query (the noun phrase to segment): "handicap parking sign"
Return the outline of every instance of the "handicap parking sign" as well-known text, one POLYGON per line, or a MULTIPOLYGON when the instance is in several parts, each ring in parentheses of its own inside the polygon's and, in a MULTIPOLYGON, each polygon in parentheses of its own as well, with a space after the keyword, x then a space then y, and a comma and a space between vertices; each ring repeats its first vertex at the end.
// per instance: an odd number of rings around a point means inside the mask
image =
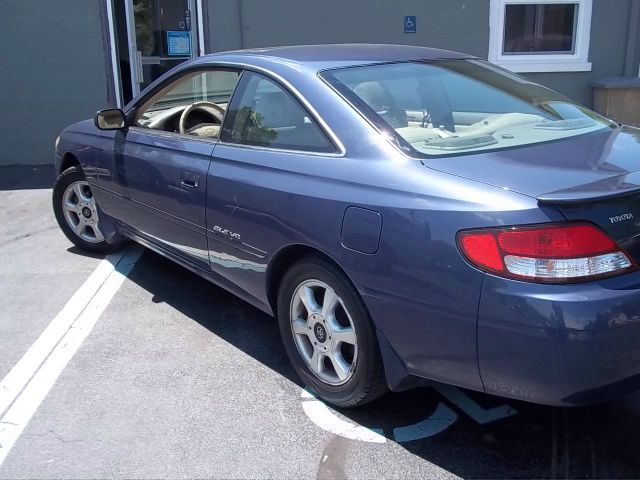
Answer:
POLYGON ((404 19, 404 33, 416 33, 416 27, 417 23, 416 20, 416 16, 405 16, 404 19))

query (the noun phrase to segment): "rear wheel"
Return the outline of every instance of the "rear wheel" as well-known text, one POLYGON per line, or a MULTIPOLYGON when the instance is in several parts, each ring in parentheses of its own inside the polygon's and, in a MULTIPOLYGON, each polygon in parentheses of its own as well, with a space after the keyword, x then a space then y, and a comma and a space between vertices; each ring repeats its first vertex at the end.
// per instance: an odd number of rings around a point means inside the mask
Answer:
POLYGON ((319 257, 309 257, 293 265, 286 274, 280 288, 278 300, 278 318, 285 349, 297 373, 309 388, 322 399, 341 407, 352 407, 366 403, 386 392, 386 384, 374 327, 358 293, 345 276, 333 264, 319 257))
POLYGON ((57 180, 53 189, 53 207, 56 219, 63 232, 72 243, 82 249, 93 252, 107 252, 117 247, 106 242, 105 237, 101 229, 100 220, 95 199, 89 185, 80 169, 74 166, 64 171, 57 180))

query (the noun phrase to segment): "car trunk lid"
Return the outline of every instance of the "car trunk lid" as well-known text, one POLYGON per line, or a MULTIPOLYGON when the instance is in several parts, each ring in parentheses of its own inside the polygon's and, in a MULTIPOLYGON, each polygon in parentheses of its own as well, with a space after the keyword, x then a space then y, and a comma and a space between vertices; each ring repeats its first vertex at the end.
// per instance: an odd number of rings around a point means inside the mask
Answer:
POLYGON ((541 204, 556 206, 568 220, 585 220, 596 224, 606 232, 640 264, 640 129, 621 127, 537 145, 520 148, 466 156, 428 159, 424 159, 422 163, 431 168, 533 197, 541 204))
POLYGON ((624 192, 616 196, 608 195, 601 198, 591 197, 584 199, 577 198, 573 201, 563 200, 563 202, 554 204, 568 220, 587 220, 599 226, 631 256, 636 263, 640 263, 640 192, 630 193, 624 192))

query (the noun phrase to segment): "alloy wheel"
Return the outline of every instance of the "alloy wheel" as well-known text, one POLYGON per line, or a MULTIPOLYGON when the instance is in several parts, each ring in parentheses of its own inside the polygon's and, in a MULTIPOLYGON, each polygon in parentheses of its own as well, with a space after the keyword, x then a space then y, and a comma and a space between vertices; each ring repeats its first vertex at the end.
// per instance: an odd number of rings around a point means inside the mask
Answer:
POLYGON ((356 333, 352 319, 342 300, 330 286, 318 280, 306 280, 299 285, 294 292, 291 302, 290 313, 291 328, 296 346, 307 367, 322 381, 331 385, 340 385, 346 383, 353 375, 356 364, 358 351, 356 333))
POLYGON ((98 214, 95 200, 87 181, 77 181, 68 185, 62 197, 62 207, 67 224, 78 237, 90 243, 99 243, 104 241, 104 236, 100 230, 98 214))

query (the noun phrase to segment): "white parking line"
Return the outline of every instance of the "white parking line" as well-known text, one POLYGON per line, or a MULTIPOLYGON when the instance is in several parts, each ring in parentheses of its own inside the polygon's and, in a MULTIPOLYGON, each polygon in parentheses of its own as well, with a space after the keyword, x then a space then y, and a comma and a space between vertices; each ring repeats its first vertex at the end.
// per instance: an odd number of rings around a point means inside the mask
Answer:
POLYGON ((20 360, 0 383, 0 415, 6 411, 0 420, 0 466, 35 412, 66 366, 89 334, 99 318, 143 252, 142 246, 131 246, 123 252, 107 256, 49 325, 20 360))
POLYGON ((24 387, 72 324, 116 267, 123 257, 125 252, 121 252, 107 256, 98 266, 62 309, 50 323, 40 336, 31 346, 23 356, 0 383, 0 415, 7 409, 24 387))

